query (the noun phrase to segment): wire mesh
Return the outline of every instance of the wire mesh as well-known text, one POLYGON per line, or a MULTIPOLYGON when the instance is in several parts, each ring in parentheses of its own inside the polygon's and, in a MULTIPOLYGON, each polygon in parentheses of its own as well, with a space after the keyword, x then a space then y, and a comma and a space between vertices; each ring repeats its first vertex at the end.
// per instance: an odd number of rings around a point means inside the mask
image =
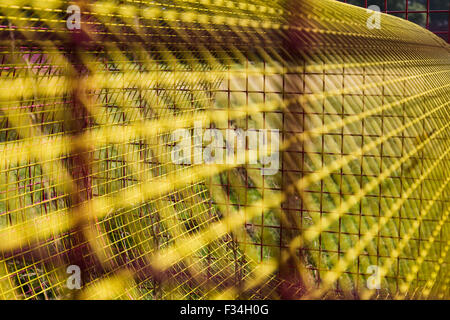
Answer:
MULTIPOLYGON (((1 60, 0 81, 1 134, 0 297, 6 299, 198 299, 221 298, 259 299, 274 298, 449 298, 449 154, 450 49, 443 40, 420 27, 384 14, 381 29, 367 29, 367 11, 331 0, 265 1, 115 1, 85 2, 8 0, 0 5, 1 60), (263 152, 251 147, 252 134, 267 130, 280 133, 280 149, 263 152), (226 137, 228 132, 246 132, 242 154, 228 154, 229 139, 225 144, 206 134, 208 128, 226 137), (67 266, 78 265, 82 276, 81 291, 67 288, 67 266), (68 6, 74 3, 80 7, 81 29, 67 30, 68 6), (175 162, 173 156, 180 141, 173 138, 174 131, 188 134, 189 151, 175 162), (214 144, 225 153, 223 161, 205 163, 206 143, 214 144), (379 267, 380 289, 367 289, 372 266, 379 267), (279 164, 275 171, 267 175, 268 166, 279 164), (261 160, 270 155, 273 162, 261 160), (236 160, 243 155, 245 164, 236 160)), ((259 147, 275 140, 272 135, 256 142, 259 147)))

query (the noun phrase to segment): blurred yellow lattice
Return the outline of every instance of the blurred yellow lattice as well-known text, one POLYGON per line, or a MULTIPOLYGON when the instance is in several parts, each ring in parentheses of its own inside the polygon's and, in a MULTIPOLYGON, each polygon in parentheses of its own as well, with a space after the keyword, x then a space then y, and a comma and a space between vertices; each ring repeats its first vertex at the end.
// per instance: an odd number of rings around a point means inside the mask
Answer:
POLYGON ((0 299, 181 299, 366 298, 449 298, 449 221, 450 48, 444 41, 418 26, 395 17, 381 14, 380 28, 369 28, 367 22, 373 13, 331 0, 249 1, 181 1, 43 1, 11 0, 0 3, 0 299), (69 268, 80 271, 80 288, 71 287, 69 268), (189 146, 175 158, 182 141, 189 146), (248 136, 239 141, 241 132, 248 136))

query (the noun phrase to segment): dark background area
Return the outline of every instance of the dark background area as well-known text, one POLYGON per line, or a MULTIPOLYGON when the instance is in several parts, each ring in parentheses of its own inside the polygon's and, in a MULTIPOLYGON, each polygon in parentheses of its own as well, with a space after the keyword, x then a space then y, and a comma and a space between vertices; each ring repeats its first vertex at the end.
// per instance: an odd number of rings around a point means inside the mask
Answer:
POLYGON ((408 20, 418 24, 428 29, 450 43, 449 35, 450 1, 448 0, 337 0, 339 1, 363 7, 367 7, 373 5, 378 5, 383 12, 391 14, 408 20))

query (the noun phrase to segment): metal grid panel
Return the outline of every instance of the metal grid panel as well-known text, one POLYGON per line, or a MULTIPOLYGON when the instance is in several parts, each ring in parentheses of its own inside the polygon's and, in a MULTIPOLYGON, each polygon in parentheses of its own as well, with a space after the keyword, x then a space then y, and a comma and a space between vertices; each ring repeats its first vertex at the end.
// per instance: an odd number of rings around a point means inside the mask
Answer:
MULTIPOLYGON (((441 121, 434 112, 446 112, 448 103, 438 104, 437 109, 417 106, 447 94, 448 88, 438 85, 447 75, 444 61, 439 62, 421 77, 416 77, 413 70, 425 68, 429 61, 417 59, 424 52, 431 53, 434 41, 423 43, 409 52, 393 50, 391 45, 365 45, 362 51, 344 43, 353 36, 368 42, 364 31, 356 27, 356 32, 314 41, 323 40, 327 45, 338 49, 327 49, 318 44, 312 44, 299 35, 297 44, 288 44, 302 49, 302 57, 284 57, 284 62, 246 57, 246 64, 236 70, 229 66, 228 82, 219 92, 223 108, 244 103, 249 105, 276 100, 284 101, 284 109, 250 117, 251 128, 273 127, 282 128, 284 147, 281 174, 273 179, 259 177, 257 168, 247 168, 243 171, 226 173, 214 186, 221 186, 225 195, 218 204, 238 209, 244 207, 253 208, 254 197, 283 198, 273 209, 246 220, 246 232, 238 239, 258 262, 275 257, 283 262, 283 252, 298 248, 298 257, 280 269, 279 276, 296 284, 292 287, 281 289, 281 295, 287 298, 305 294, 313 283, 321 288, 307 297, 319 297, 326 291, 318 285, 330 279, 331 296, 366 297, 366 283, 370 275, 369 266, 381 266, 391 269, 384 276, 383 288, 374 295, 380 298, 391 298, 398 293, 415 297, 419 290, 430 287, 428 269, 441 258, 436 252, 447 254, 448 236, 441 231, 448 228, 447 213, 448 199, 445 156, 433 153, 437 140, 445 143, 447 134, 439 135, 433 121, 441 121), (329 126, 341 122, 346 124, 312 137, 308 134, 324 125, 329 126), (429 242, 430 227, 443 238, 429 242), (306 269, 302 276, 298 274, 299 263, 306 269), (416 262, 421 254, 427 254, 426 261, 416 262), (298 239, 303 239, 302 245, 293 245, 298 239), (297 184, 296 193, 289 187, 297 184), (418 218, 421 223, 415 227, 418 218), (327 171, 336 166, 337 170, 327 171), (370 183, 371 189, 364 188, 370 183), (319 227, 322 220, 325 226, 319 227)), ((322 5, 316 3, 299 7, 318 15, 304 24, 309 27, 317 22, 323 30, 330 30, 335 8, 329 2, 322 5)), ((359 15, 368 18, 367 14, 356 9, 340 20, 350 23, 359 15)), ((396 20, 388 20, 386 28, 393 31, 408 28, 396 20)), ((230 121, 221 125, 223 129, 235 126, 249 128, 248 117, 241 123, 230 121)), ((445 277, 442 273, 430 286, 444 286, 445 277)), ((291 21, 302 21, 302 12, 298 7, 291 21)), ((441 58, 440 53, 430 60, 441 58)), ((212 193, 216 196, 221 192, 216 190, 212 193)), ((418 39, 426 39, 418 34, 418 39)))
MULTIPOLYGON (((2 59, 1 90, 2 130, 1 170, 2 184, 0 292, 1 298, 201 298, 396 297, 449 297, 448 147, 449 131, 449 49, 445 43, 398 19, 386 18, 382 30, 367 30, 365 10, 331 1, 302 0, 285 3, 198 1, 109 1, 90 4, 82 1, 84 32, 68 32, 65 27, 65 1, 48 1, 48 7, 25 6, 25 0, 10 1, 2 6, 2 59), (173 162, 170 155, 176 142, 169 140, 172 129, 187 129, 195 135, 196 120, 211 128, 244 130, 276 129, 281 131, 280 168, 275 175, 261 176, 261 165, 211 165, 173 162), (65 268, 69 263, 83 267, 83 291, 67 291, 65 268), (382 267, 382 291, 365 290, 369 265, 382 267)), ((252 150, 244 152, 249 160, 252 150)))

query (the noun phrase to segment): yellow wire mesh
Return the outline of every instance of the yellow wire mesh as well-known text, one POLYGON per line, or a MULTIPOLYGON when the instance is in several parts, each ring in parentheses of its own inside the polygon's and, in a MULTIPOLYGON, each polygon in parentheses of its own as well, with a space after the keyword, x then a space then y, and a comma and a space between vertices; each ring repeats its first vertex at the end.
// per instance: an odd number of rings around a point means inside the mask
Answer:
POLYGON ((0 177, 0 299, 199 299, 222 298, 260 299, 273 298, 449 298, 449 153, 450 49, 446 43, 422 28, 392 16, 382 15, 381 29, 368 29, 366 22, 371 15, 365 10, 329 0, 253 1, 194 0, 155 1, 49 1, 7 0, 0 3, 0 106, 1 110, 0 177), (196 125, 225 133, 229 130, 279 130, 280 138, 279 166, 273 175, 263 175, 262 152, 244 151, 245 164, 236 163, 234 158, 215 164, 174 162, 172 132, 181 128, 193 135, 193 158, 203 151, 196 125), (83 286, 80 291, 67 289, 68 265, 80 266, 83 286), (81 30, 67 30, 67 8, 74 3, 80 8, 81 30), (379 267, 380 290, 366 289, 370 266, 379 267))

